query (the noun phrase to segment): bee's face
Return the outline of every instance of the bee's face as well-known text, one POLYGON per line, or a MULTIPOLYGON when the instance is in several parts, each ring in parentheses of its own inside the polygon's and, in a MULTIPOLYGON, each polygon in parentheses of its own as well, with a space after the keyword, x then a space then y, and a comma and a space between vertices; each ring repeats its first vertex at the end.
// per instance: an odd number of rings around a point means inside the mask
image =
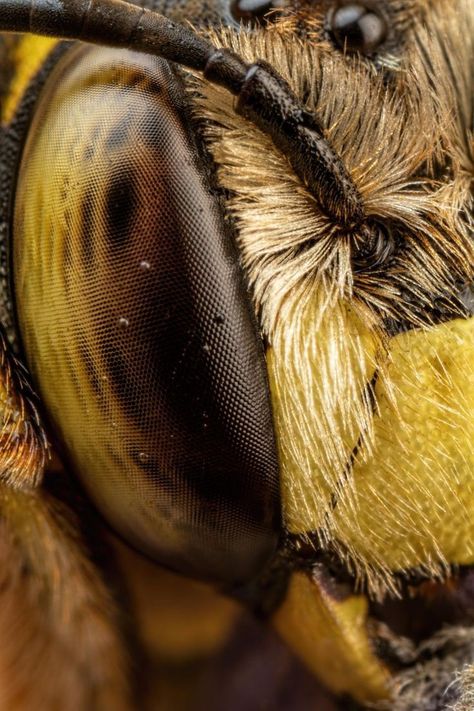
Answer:
POLYGON ((344 228, 326 216, 267 136, 248 129, 223 91, 198 80, 197 114, 207 121, 205 132, 229 210, 236 220, 241 258, 251 286, 254 306, 268 345, 266 355, 279 450, 284 519, 287 530, 337 551, 376 590, 393 585, 393 573, 416 568, 435 573, 449 563, 472 563, 473 384, 474 347, 472 314, 473 244, 472 231, 473 127, 471 74, 473 13, 470 3, 401 6, 397 3, 378 3, 377 14, 384 22, 384 41, 366 57, 342 52, 327 28, 333 18, 326 5, 309 6, 249 35, 225 29, 215 41, 232 47, 250 61, 262 56, 288 80, 309 111, 317 117, 361 195, 368 223, 375 229, 370 241, 356 228, 344 228), (455 531, 448 523, 456 519, 455 531))
MULTIPOLYGON (((207 122, 205 132, 227 200, 227 208, 236 219, 241 257, 251 285, 253 303, 267 342, 266 357, 279 454, 284 526, 308 567, 318 562, 324 549, 335 560, 341 560, 361 586, 382 599, 414 573, 426 579, 441 578, 454 566, 470 566, 473 561, 474 451, 473 190, 474 161, 472 83, 474 13, 471 3, 386 3, 373 4, 385 27, 381 45, 364 56, 343 51, 331 30, 331 3, 310 5, 248 35, 225 29, 215 42, 230 45, 250 61, 261 56, 283 75, 319 121, 361 195, 369 223, 376 226, 377 237, 369 244, 357 230, 345 229, 326 216, 267 136, 249 131, 224 92, 198 81, 197 114, 207 122)), ((386 682, 382 668, 375 664, 357 621, 368 614, 360 597, 329 604, 324 573, 316 596, 313 583, 295 573, 285 607, 277 615, 279 627, 320 674, 328 654, 320 630, 344 640, 332 648, 340 659, 350 645, 338 625, 350 618, 361 660, 356 686, 370 688, 375 697, 386 682), (328 623, 328 609, 337 621, 328 623)), ((345 689, 337 665, 323 677, 334 688, 345 689)))
MULTIPOLYGON (((264 60, 287 81, 352 181, 365 215, 362 222, 339 221, 312 192, 272 138, 236 112, 232 96, 197 73, 176 71, 163 61, 112 49, 72 48, 58 62, 41 92, 19 168, 13 220, 13 285, 22 344, 46 410, 67 455, 95 501, 121 533, 158 560, 192 574, 239 583, 255 575, 273 553, 277 537, 304 558, 302 567, 311 568, 326 555, 342 564, 368 594, 381 599, 409 573, 438 579, 453 567, 474 563, 474 408, 473 233, 474 119, 472 101, 474 10, 471 0, 345 3, 327 1, 249 8, 243 0, 228 5, 210 4, 190 18, 215 45, 231 48, 248 62, 264 60)), ((378 696, 386 684, 386 669, 377 663, 362 631, 367 613, 352 596, 347 609, 364 652, 355 687, 370 669, 367 695, 378 696)), ((309 594, 299 571, 289 583, 288 601, 309 594)), ((283 606, 279 624, 284 629, 288 619, 283 606)), ((190 10, 174 9, 179 20, 190 10)))

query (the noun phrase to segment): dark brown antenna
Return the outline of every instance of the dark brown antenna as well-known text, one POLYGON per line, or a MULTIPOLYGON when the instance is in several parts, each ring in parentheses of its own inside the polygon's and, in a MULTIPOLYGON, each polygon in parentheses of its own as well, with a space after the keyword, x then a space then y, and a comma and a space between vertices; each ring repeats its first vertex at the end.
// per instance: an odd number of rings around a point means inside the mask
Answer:
POLYGON ((313 116, 305 111, 285 80, 263 61, 249 65, 229 49, 218 49, 190 29, 175 23, 158 13, 144 9, 120 0, 1 0, 0 32, 27 32, 66 39, 75 39, 102 45, 133 49, 157 56, 195 70, 202 71, 205 78, 224 87, 237 97, 236 110, 270 136, 277 147, 287 156, 296 173, 315 196, 323 212, 347 229, 359 226, 365 219, 361 198, 342 161, 329 145, 313 116))

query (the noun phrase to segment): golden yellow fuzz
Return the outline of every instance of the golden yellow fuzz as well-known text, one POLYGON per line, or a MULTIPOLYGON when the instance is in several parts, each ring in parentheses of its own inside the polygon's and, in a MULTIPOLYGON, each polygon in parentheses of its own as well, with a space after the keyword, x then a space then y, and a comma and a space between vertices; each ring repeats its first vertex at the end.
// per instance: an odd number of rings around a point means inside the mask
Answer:
POLYGON ((1 708, 16 711, 30 709, 60 709, 67 711, 96 708, 129 711, 131 697, 127 672, 128 657, 123 648, 118 622, 119 616, 114 599, 94 565, 87 556, 82 546, 78 520, 63 506, 40 490, 24 491, 0 485, 0 625, 3 632, 0 658, 1 708))
MULTIPOLYGON (((367 384, 371 379, 374 347, 370 343, 360 358, 363 339, 349 320, 337 330, 339 343, 322 329, 313 332, 305 320, 294 339, 278 340, 268 359, 272 395, 280 447, 285 518, 291 532, 318 531, 322 543, 337 549, 359 576, 367 579, 374 593, 382 594, 387 586, 395 588, 393 574, 408 569, 418 569, 431 575, 442 575, 449 563, 468 564, 474 562, 474 483, 472 479, 474 430, 474 320, 456 320, 424 331, 404 333, 390 340, 374 390, 375 414, 369 415, 360 363, 367 363, 367 384), (338 377, 354 378, 343 390, 351 394, 346 400, 337 396, 341 391, 335 375, 326 369, 332 365, 338 377), (300 344, 305 343, 310 357, 303 356, 303 369, 289 368, 304 352, 300 344), (350 461, 358 430, 361 436, 354 464, 350 461), (305 374, 307 383, 295 388, 305 374), (367 416, 367 421, 359 424, 361 416, 367 416)), ((333 314, 328 319, 331 324, 336 320, 333 314)))
POLYGON ((387 379, 381 379, 375 390, 378 407, 374 420, 374 450, 369 460, 354 465, 353 476, 358 501, 356 518, 345 500, 334 512, 334 527, 338 538, 353 554, 361 566, 370 566, 377 570, 395 571, 418 568, 431 572, 435 566, 442 568, 443 564, 472 564, 474 560, 474 416, 474 319, 452 321, 422 332, 412 332, 395 337, 390 344, 387 379), (391 389, 390 399, 385 388, 388 381, 391 389), (390 400, 395 397, 396 411, 390 400))
POLYGON ((363 445, 365 458, 372 448, 373 428, 372 381, 382 360, 382 345, 356 314, 339 302, 322 312, 318 298, 305 300, 303 293, 300 299, 288 303, 282 309, 279 324, 291 324, 291 330, 283 327, 275 330, 272 346, 266 353, 282 473, 282 493, 286 524, 291 532, 320 531, 329 540, 332 515, 333 497, 343 492, 352 502, 354 493, 351 471, 351 457, 355 448, 363 445))
MULTIPOLYGON (((322 28, 327 3, 297 3, 301 8, 253 31, 229 28, 208 31, 214 44, 235 50, 250 62, 262 57, 284 76, 319 125, 358 189, 368 222, 393 232, 393 251, 387 260, 356 250, 364 235, 330 221, 270 138, 236 113, 235 99, 223 89, 184 73, 215 167, 227 214, 235 220, 240 259, 252 292, 254 309, 266 341, 269 380, 280 459, 284 526, 312 574, 295 571, 274 620, 277 629, 329 689, 393 711, 433 708, 435 694, 451 690, 456 671, 463 668, 464 696, 455 711, 470 711, 474 704, 472 628, 447 626, 418 645, 381 622, 387 609, 371 602, 414 592, 407 583, 417 571, 431 579, 451 575, 453 565, 474 565, 474 322, 455 299, 464 290, 471 301, 474 278, 473 204, 474 142, 472 71, 474 64, 474 0, 391 0, 383 5, 394 42, 369 60, 337 51, 322 28), (347 586, 318 576, 318 558, 343 563, 357 581, 347 586), (381 662, 384 652, 396 662, 391 670, 381 662)), ((137 453, 126 447, 123 437, 114 453, 109 442, 133 422, 120 397, 103 413, 111 392, 106 378, 86 379, 86 369, 103 376, 102 357, 95 330, 96 292, 89 290, 91 269, 104 273, 99 286, 117 282, 108 276, 108 253, 94 252, 95 239, 103 229, 110 161, 105 149, 116 122, 101 113, 105 106, 118 121, 126 109, 114 61, 94 74, 98 81, 114 78, 106 107, 100 97, 95 105, 76 101, 63 74, 43 97, 43 119, 36 141, 27 141, 16 194, 15 230, 25 230, 25 245, 17 241, 16 285, 23 342, 31 352, 43 351, 44 407, 78 435, 75 446, 85 472, 102 473, 112 461, 122 470, 135 468, 140 491, 148 485, 139 463, 146 450, 137 430, 137 453), (68 248, 81 255, 79 270, 67 270, 68 248), (53 389, 57 380, 65 381, 65 401, 58 400, 53 389), (49 298, 67 282, 66 297, 60 303, 49 298), (75 326, 82 340, 58 338, 75 326), (22 308, 26 300, 40 309, 38 318, 22 308), (82 353, 91 351, 98 356, 92 364, 82 353), (83 238, 70 238, 72 224, 83 238), (85 200, 93 184, 93 202, 85 200)), ((78 542, 79 523, 43 493, 23 490, 40 482, 47 448, 30 401, 13 379, 5 348, 0 370, 1 441, 0 534, 0 628, 6 641, 0 660, 0 683, 8 709, 45 706, 126 709, 131 702, 115 604, 78 542), (62 669, 51 685, 51 670, 62 669)), ((14 46, 15 75, 0 111, 2 124, 12 121, 22 96, 57 40, 26 37, 14 46)), ((171 626, 161 637, 169 655, 178 657, 192 649, 214 649, 234 615, 228 609, 204 642, 201 619, 179 640, 171 626)), ((138 597, 147 646, 159 654, 150 620, 157 620, 147 566, 138 597)), ((134 135, 121 148, 120 172, 128 159, 140 167, 140 191, 148 181, 134 135)), ((114 328, 130 325, 111 301, 106 304, 114 328)), ((461 575, 459 589, 445 587, 447 601, 464 595, 461 575)), ((84 70, 77 64, 77 94, 82 95, 84 70)), ((117 485, 106 499, 123 502, 117 485)), ((173 531, 164 521, 161 534, 172 541, 173 531)), ((165 504, 173 512, 174 491, 165 504)), ((433 614, 433 629, 444 621, 433 614)))

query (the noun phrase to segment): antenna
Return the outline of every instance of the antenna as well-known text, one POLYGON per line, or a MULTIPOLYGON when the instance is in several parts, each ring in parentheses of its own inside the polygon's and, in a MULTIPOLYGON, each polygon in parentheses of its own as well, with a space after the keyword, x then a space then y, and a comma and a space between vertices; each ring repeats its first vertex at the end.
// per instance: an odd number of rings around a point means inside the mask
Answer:
POLYGON ((361 197, 339 156, 334 152, 313 116, 305 110, 285 80, 267 63, 260 61, 248 65, 236 53, 224 48, 217 48, 187 27, 175 23, 158 13, 138 7, 122 0, 1 0, 0 32, 27 32, 66 39, 74 39, 101 45, 125 48, 132 48, 202 72, 206 79, 224 87, 237 97, 236 111, 271 136, 275 146, 287 156, 295 172, 315 197, 323 212, 336 221, 344 228, 353 229, 361 226, 365 219, 361 197))

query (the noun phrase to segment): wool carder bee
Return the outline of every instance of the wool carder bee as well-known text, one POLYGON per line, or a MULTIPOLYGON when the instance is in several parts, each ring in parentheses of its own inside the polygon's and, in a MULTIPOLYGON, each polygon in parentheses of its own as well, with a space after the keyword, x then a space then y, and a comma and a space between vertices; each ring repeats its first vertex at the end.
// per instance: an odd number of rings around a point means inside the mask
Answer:
POLYGON ((401 711, 471 711, 474 707, 474 271, 473 206, 474 148, 474 5, 472 0, 188 0, 129 3, 118 0, 0 0, 0 111, 1 349, 0 548, 2 576, 0 615, 0 699, 5 709, 108 710, 146 708, 130 691, 134 672, 102 546, 115 535, 158 565, 207 583, 240 602, 271 624, 331 696, 333 709, 374 708, 401 711))

